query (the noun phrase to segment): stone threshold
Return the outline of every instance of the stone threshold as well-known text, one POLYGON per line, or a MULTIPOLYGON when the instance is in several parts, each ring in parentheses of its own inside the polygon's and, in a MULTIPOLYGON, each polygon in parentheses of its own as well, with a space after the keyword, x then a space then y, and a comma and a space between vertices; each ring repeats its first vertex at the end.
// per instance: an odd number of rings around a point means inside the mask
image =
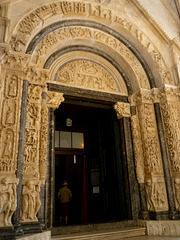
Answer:
POLYGON ((83 225, 66 225, 68 226, 62 225, 57 227, 53 227, 51 230, 51 232, 52 236, 57 235, 62 235, 76 233, 86 233, 96 231, 101 231, 115 229, 138 226, 138 221, 136 220, 125 220, 123 221, 116 221, 100 223, 91 223, 83 225))
POLYGON ((101 231, 97 231, 89 233, 83 233, 63 235, 56 236, 52 236, 52 240, 92 240, 98 239, 99 240, 110 240, 123 239, 131 237, 145 236, 146 230, 146 228, 138 227, 126 227, 128 228, 114 229, 101 231))

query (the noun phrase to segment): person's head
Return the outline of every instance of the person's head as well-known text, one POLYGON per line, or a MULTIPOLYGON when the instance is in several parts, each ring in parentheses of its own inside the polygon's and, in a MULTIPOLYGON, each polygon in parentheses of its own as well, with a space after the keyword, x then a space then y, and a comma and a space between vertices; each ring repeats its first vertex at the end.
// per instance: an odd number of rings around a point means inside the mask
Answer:
POLYGON ((62 185, 64 186, 68 186, 68 182, 65 180, 62 185))

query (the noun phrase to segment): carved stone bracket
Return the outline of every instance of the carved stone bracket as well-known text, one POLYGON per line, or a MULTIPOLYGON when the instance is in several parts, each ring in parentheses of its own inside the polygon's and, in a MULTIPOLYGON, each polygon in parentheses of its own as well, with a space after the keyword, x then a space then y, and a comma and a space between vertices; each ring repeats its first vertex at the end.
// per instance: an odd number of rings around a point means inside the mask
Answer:
POLYGON ((18 179, 14 177, 6 176, 0 179, 0 227, 8 227, 12 226, 11 220, 12 216, 16 209, 17 205, 16 191, 16 187, 18 183, 18 179))
POLYGON ((60 104, 64 101, 63 93, 60 93, 48 91, 47 94, 47 103, 46 101, 47 107, 56 109, 57 108, 58 108, 60 104))
POLYGON ((125 117, 129 117, 131 116, 130 109, 130 104, 128 103, 118 102, 113 106, 115 111, 116 111, 117 117, 119 119, 125 117))

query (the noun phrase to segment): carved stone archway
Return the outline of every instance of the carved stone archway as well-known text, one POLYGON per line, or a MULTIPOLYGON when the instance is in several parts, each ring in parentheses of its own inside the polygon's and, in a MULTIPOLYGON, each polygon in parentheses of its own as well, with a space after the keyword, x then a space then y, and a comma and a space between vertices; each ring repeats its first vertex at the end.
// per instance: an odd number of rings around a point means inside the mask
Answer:
POLYGON ((52 221, 47 218, 47 213, 42 213, 45 206, 42 192, 45 191, 45 184, 47 173, 47 154, 53 154, 53 150, 47 152, 48 138, 48 121, 53 126, 53 119, 47 119, 47 113, 53 111, 63 100, 63 94, 67 91, 68 86, 72 94, 80 94, 84 92, 90 97, 97 94, 101 97, 100 101, 104 101, 106 97, 117 103, 115 107, 119 119, 123 116, 124 126, 129 132, 130 118, 133 141, 133 151, 131 151, 131 158, 135 157, 137 179, 140 186, 142 214, 142 218, 165 219, 178 218, 177 213, 180 209, 179 195, 180 171, 179 163, 180 153, 179 149, 180 139, 179 111, 178 65, 179 61, 178 54, 178 44, 175 39, 169 44, 170 40, 166 34, 159 31, 163 37, 164 45, 161 50, 157 50, 162 39, 157 37, 157 44, 146 31, 145 23, 140 30, 123 12, 120 18, 115 11, 103 5, 81 1, 75 2, 56 1, 58 2, 47 4, 26 14, 16 25, 10 35, 4 34, 4 38, 9 39, 3 48, 0 83, 0 91, 2 99, 0 103, 1 117, 0 140, 2 144, 0 170, 2 174, 0 191, 8 187, 13 198, 18 199, 17 203, 0 213, 0 227, 12 226, 11 217, 15 210, 13 225, 25 224, 28 222, 37 223, 39 218, 43 223, 51 226, 52 221), (84 65, 98 71, 90 74, 84 71, 70 71, 77 77, 75 82, 69 75, 66 69, 84 65), (34 197, 34 207, 28 212, 23 212, 21 205, 28 206, 27 196, 32 190, 34 197), (173 54, 174 67, 172 71, 174 75, 170 74, 166 58, 169 46, 173 54), (144 201, 144 196, 147 196, 147 201, 144 201), (36 216, 40 208, 39 217, 36 216), (7 212, 8 219, 4 218, 7 212), (15 189, 17 185, 17 196, 15 189))

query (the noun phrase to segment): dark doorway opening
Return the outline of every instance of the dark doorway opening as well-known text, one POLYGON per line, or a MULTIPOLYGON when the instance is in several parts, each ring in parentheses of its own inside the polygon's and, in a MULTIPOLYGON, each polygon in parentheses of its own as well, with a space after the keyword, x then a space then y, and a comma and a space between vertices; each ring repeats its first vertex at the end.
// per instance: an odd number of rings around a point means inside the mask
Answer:
POLYGON ((87 214, 87 222, 84 223, 91 223, 126 220, 129 216, 127 199, 129 199, 128 192, 125 188, 128 188, 128 181, 125 176, 127 176, 127 171, 123 162, 123 156, 122 152, 123 138, 120 133, 119 127, 120 123, 116 116, 115 112, 112 108, 112 106, 96 107, 79 105, 77 104, 63 103, 55 112, 55 130, 60 132, 79 133, 83 133, 84 139, 84 144, 83 148, 74 148, 67 145, 67 147, 55 147, 55 162, 54 213, 54 225, 59 225, 59 203, 57 197, 58 190, 65 179, 68 181, 73 196, 71 201, 70 208, 69 224, 83 224, 82 218, 87 214), (73 121, 71 126, 67 126, 66 122, 67 118, 73 121), (84 214, 85 209, 81 207, 84 205, 84 201, 86 201, 87 213, 84 214), (86 186, 84 191, 83 182, 86 186), (83 168, 83 164, 85 164, 85 168, 83 168))

